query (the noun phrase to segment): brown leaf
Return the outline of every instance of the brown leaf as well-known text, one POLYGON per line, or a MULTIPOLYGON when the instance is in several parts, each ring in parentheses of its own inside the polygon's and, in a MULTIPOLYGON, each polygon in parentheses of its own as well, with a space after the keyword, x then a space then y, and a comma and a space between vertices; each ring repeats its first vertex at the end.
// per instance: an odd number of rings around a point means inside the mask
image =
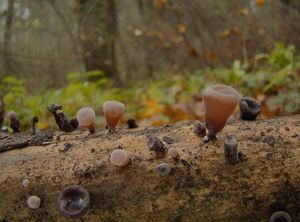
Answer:
POLYGON ((218 57, 212 50, 208 49, 207 48, 204 52, 204 59, 210 62, 213 61, 217 61, 218 57))
POLYGON ((177 25, 177 31, 180 33, 185 33, 186 31, 186 26, 183 24, 181 23, 177 25))
POLYGON ((230 36, 231 32, 231 30, 227 29, 225 30, 221 33, 222 38, 223 37, 227 37, 230 36))
POLYGON ((265 1, 263 0, 256 0, 256 5, 259 6, 263 6, 265 3, 265 1))
POLYGON ((160 10, 164 8, 166 6, 167 0, 155 0, 154 4, 156 8, 160 10))
POLYGON ((177 45, 181 44, 183 41, 184 40, 182 36, 175 36, 171 38, 172 43, 176 44, 177 45))
POLYGON ((246 8, 240 8, 239 11, 240 14, 243 15, 248 15, 249 14, 249 10, 246 8))
POLYGON ((198 57, 199 55, 196 49, 192 47, 188 47, 186 50, 188 54, 192 57, 198 57))

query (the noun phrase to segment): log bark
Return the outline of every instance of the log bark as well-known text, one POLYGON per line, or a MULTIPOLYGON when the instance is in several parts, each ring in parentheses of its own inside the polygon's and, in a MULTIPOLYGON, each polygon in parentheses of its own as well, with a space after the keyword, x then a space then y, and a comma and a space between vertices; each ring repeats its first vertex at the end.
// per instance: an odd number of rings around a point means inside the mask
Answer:
POLYGON ((57 196, 60 191, 67 186, 80 184, 90 192, 91 202, 88 212, 81 220, 86 221, 210 221, 268 221, 271 214, 277 210, 285 210, 291 215, 294 221, 299 221, 300 215, 300 115, 287 117, 250 122, 242 121, 236 121, 228 124, 218 136, 218 140, 204 144, 201 139, 192 132, 192 122, 186 122, 163 126, 132 129, 121 128, 114 133, 109 133, 105 130, 99 131, 92 135, 85 131, 79 131, 68 133, 55 133, 53 141, 46 146, 30 146, 25 148, 12 150, 0 153, 0 197, 0 221, 69 221, 57 211, 57 196), (173 160, 167 155, 158 159, 147 147, 147 138, 151 134, 167 141, 169 147, 176 147, 180 154, 179 161, 173 160), (242 161, 233 165, 225 162, 223 146, 225 135, 230 132, 235 134, 238 141, 238 149, 242 154, 242 161), (108 161, 110 152, 120 146, 130 154, 131 162, 127 167, 121 169, 113 166, 108 161), (42 205, 38 210, 32 210, 27 206, 26 201, 31 194, 41 197, 42 205), (160 176, 156 171, 156 166, 163 162, 169 163, 173 168, 171 174, 165 177, 160 176), (20 186, 24 179, 28 179, 30 183, 28 189, 20 186), (96 166, 97 159, 103 161, 104 165, 100 167, 96 166))

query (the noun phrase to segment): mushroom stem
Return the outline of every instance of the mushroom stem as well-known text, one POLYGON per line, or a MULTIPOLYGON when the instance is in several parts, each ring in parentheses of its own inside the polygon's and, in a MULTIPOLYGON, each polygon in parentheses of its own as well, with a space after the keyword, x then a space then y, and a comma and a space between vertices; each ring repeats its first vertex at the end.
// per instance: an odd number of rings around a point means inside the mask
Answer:
POLYGON ((13 133, 17 133, 20 132, 20 128, 19 130, 20 124, 20 120, 19 122, 18 118, 14 118, 12 119, 11 120, 10 126, 13 130, 13 133))
POLYGON ((34 135, 36 135, 36 124, 39 120, 40 119, 36 116, 33 116, 31 120, 32 126, 31 134, 34 135))
POLYGON ((95 127, 93 126, 89 128, 89 132, 92 134, 96 133, 95 132, 95 127))
POLYGON ((237 163, 239 161, 237 147, 238 146, 237 141, 234 135, 229 133, 229 134, 226 135, 224 146, 224 152, 225 158, 228 163, 233 164, 237 163))
POLYGON ((206 143, 210 141, 214 141, 218 139, 217 138, 216 135, 209 131, 208 130, 208 134, 203 138, 203 142, 206 143))

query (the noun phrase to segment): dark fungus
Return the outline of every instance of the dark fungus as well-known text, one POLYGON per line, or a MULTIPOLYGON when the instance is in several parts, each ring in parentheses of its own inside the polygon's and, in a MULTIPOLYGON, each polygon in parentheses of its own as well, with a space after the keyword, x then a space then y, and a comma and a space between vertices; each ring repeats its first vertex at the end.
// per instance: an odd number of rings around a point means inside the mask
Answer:
POLYGON ((193 132, 197 135, 201 137, 204 137, 206 134, 206 128, 204 124, 197 120, 196 122, 195 120, 193 132))
POLYGON ((152 136, 150 138, 149 136, 148 142, 148 146, 150 151, 154 151, 160 153, 164 153, 166 152, 166 148, 162 141, 159 138, 152 136))
POLYGON ((236 139, 234 135, 229 133, 229 134, 226 135, 224 146, 224 152, 225 158, 228 163, 233 164, 237 163, 239 160, 237 148, 238 144, 236 139))
POLYGON ((57 104, 50 104, 47 109, 48 109, 48 111, 52 113, 54 117, 56 122, 59 127, 60 130, 66 132, 71 132, 75 130, 76 130, 77 126, 75 127, 71 124, 68 121, 68 119, 62 111, 62 106, 57 104))
POLYGON ((170 175, 170 173, 172 169, 167 163, 159 163, 161 164, 157 165, 156 169, 159 174, 159 175, 163 176, 167 176, 169 173, 170 175))
POLYGON ((7 117, 10 121, 10 126, 13 130, 14 133, 19 132, 20 122, 17 117, 16 113, 13 111, 9 111, 6 115, 7 117))
POLYGON ((278 212, 274 212, 271 216, 269 220, 269 222, 291 222, 291 217, 287 212, 283 211, 276 211, 278 212))
POLYGON ((75 118, 74 118, 70 120, 69 123, 74 129, 78 129, 77 128, 79 124, 78 120, 75 118))
POLYGON ((60 213, 67 217, 72 218, 79 218, 83 216, 87 211, 90 203, 90 197, 89 193, 86 189, 81 186, 77 185, 73 186, 68 187, 61 192, 58 196, 58 208, 60 212, 60 213))
POLYGON ((36 116, 33 116, 31 120, 32 128, 32 132, 31 130, 32 135, 35 135, 36 133, 36 124, 39 120, 40 119, 36 116))
POLYGON ((135 119, 134 118, 130 118, 127 120, 127 124, 129 129, 138 128, 138 126, 135 119))
POLYGON ((255 120, 260 113, 261 111, 261 104, 256 100, 252 98, 246 97, 245 97, 241 99, 239 103, 240 113, 240 118, 243 120, 255 120))

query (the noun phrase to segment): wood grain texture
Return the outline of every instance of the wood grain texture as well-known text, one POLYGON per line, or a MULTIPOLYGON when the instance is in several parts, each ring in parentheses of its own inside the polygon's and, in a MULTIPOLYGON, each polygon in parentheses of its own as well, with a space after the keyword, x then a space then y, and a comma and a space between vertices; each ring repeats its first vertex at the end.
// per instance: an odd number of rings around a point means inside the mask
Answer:
POLYGON ((218 140, 203 144, 202 140, 192 132, 192 122, 186 122, 163 126, 133 129, 120 129, 115 133, 109 133, 103 130, 89 136, 87 131, 78 131, 70 133, 55 133, 53 142, 46 146, 31 146, 21 149, 12 150, 0 153, 0 221, 70 221, 57 211, 57 195, 65 186, 80 184, 90 192, 91 198, 91 205, 88 212, 80 221, 203 221, 207 222, 228 221, 268 221, 270 214, 276 210, 285 210, 290 213, 294 221, 299 221, 300 212, 300 115, 250 122, 238 121, 228 124, 218 136, 218 140), (176 147, 181 156, 179 161, 172 160, 168 155, 159 159, 147 149, 147 138, 151 134, 161 139, 167 136, 172 144, 167 146, 176 147), (225 136, 228 132, 235 133, 239 144, 237 149, 244 154, 244 161, 234 165, 225 162, 223 145, 225 136), (116 168, 108 162, 110 152, 120 146, 130 154, 131 162, 126 168, 116 168), (168 162, 173 168, 172 173, 166 177, 161 177, 155 170, 156 166, 163 162, 168 162), (38 210, 32 210, 26 206, 26 200, 31 195, 39 196, 42 200, 42 205, 38 210), (29 179, 30 183, 29 188, 24 188, 20 185, 24 179, 29 179), (96 166, 96 160, 102 160, 104 164, 101 168, 96 166))

